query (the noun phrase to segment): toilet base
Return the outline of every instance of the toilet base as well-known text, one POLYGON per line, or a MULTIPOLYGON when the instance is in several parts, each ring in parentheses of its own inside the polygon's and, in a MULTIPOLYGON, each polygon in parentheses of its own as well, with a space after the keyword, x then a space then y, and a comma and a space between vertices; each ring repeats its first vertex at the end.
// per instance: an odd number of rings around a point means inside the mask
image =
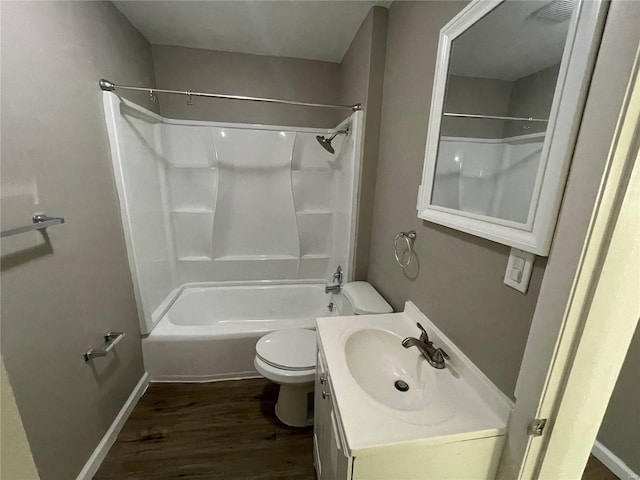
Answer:
POLYGON ((297 385, 280 385, 278 399, 275 408, 276 415, 279 420, 286 425, 293 427, 305 427, 313 425, 313 401, 314 383, 309 384, 297 385))

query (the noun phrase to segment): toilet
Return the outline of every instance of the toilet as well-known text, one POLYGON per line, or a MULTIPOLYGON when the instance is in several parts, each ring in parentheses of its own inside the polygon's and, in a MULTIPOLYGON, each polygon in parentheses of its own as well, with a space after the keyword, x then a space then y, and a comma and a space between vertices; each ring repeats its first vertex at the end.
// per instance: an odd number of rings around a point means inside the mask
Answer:
MULTIPOLYGON (((313 425, 313 395, 315 378, 317 347, 315 331, 306 329, 287 329, 270 333, 257 340, 254 365, 258 372, 266 378, 280 385, 279 394, 275 410, 276 415, 281 422, 291 427, 303 427, 313 425)), ((334 294, 333 299, 338 315, 352 315, 393 313, 393 309, 375 289, 368 282, 352 282, 344 285, 340 294, 334 294)))

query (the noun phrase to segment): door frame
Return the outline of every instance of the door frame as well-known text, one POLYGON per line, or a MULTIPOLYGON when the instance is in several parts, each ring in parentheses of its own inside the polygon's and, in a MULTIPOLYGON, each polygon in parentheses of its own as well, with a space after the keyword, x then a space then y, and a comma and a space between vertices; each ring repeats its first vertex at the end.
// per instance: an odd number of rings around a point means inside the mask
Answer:
POLYGON ((552 252, 561 258, 556 264, 563 264, 563 254, 577 255, 577 267, 562 273, 551 267, 545 276, 516 388, 516 403, 509 427, 509 434, 497 478, 580 478, 594 442, 640 315, 640 301, 637 294, 640 281, 640 241, 636 232, 640 230, 638 146, 640 142, 640 48, 638 48, 610 146, 601 182, 584 236, 573 234, 583 241, 582 248, 576 249, 576 239, 569 240, 570 233, 562 228, 562 216, 558 228, 558 242, 552 252), (548 420, 541 436, 529 436, 525 431, 529 422, 538 418, 548 420), (550 289, 561 287, 559 292, 544 291, 550 289))

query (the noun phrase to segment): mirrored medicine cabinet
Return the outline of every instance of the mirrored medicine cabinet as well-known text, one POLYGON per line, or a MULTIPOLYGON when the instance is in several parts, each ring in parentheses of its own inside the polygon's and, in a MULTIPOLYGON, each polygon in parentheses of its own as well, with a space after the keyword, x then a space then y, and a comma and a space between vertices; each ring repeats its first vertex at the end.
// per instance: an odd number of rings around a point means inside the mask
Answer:
POLYGON ((418 216, 422 219, 443 225, 539 255, 548 254, 596 51, 598 34, 602 19, 602 2, 582 0, 506 0, 496 1, 478 0, 471 3, 441 30, 432 97, 423 175, 418 201, 418 216))

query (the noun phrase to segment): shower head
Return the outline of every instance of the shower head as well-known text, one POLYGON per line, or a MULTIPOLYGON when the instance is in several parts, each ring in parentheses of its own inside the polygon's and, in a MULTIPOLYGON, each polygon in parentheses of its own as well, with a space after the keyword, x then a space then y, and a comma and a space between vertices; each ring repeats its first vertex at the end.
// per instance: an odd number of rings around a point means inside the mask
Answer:
POLYGON ((329 139, 328 139, 323 136, 318 135, 316 138, 320 145, 327 151, 332 154, 335 154, 335 151, 331 144, 333 137, 329 139))
POLYGON ((327 151, 332 154, 335 154, 335 150, 331 143, 334 138, 339 134, 343 134, 348 135, 349 129, 347 129, 337 132, 329 138, 324 138, 326 137, 318 135, 316 138, 319 144, 327 151))

